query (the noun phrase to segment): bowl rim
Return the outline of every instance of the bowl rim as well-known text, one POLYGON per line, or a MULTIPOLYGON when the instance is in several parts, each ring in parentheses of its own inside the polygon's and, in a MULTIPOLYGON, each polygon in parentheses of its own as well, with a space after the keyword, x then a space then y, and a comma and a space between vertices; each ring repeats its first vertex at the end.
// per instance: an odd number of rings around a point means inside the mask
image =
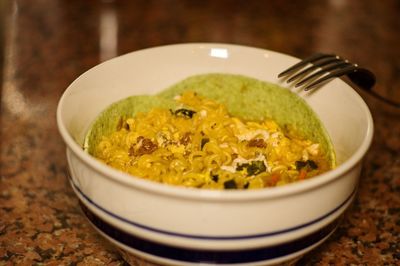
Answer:
POLYGON ((114 62, 124 57, 153 50, 168 48, 191 47, 207 47, 218 46, 219 48, 250 49, 259 50, 260 52, 273 54, 290 58, 298 61, 301 59, 286 54, 262 48, 228 43, 198 42, 191 43, 181 43, 156 46, 138 50, 124 54, 98 64, 79 75, 66 89, 61 96, 57 106, 56 117, 58 129, 67 147, 83 162, 95 171, 116 182, 141 190, 171 197, 175 197, 196 200, 241 201, 283 197, 290 194, 295 194, 314 189, 329 183, 342 176, 348 172, 360 162, 368 150, 372 141, 374 128, 373 123, 373 118, 367 105, 361 97, 350 85, 339 79, 334 80, 348 89, 363 112, 367 121, 367 128, 365 136, 361 144, 355 152, 345 161, 335 168, 316 177, 280 186, 253 190, 215 190, 191 188, 169 185, 148 180, 130 175, 119 170, 113 168, 97 160, 82 149, 69 133, 64 123, 62 115, 65 103, 64 103, 69 91, 80 79, 84 78, 85 74, 110 62, 114 62))

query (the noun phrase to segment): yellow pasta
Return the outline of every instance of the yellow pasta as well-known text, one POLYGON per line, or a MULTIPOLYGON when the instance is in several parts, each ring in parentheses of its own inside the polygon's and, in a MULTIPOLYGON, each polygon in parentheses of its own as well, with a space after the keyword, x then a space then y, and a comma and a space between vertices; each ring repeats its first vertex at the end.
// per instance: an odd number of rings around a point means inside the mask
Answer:
POLYGON ((187 91, 175 98, 180 107, 175 110, 156 108, 146 113, 140 113, 135 116, 124 119, 118 129, 109 136, 103 136, 101 140, 96 147, 94 155, 107 164, 118 169, 139 177, 167 184, 190 187, 213 189, 247 189, 260 188, 281 185, 312 177, 329 169, 329 164, 327 160, 319 149, 319 144, 299 137, 292 133, 288 134, 272 120, 267 119, 263 121, 245 121, 238 117, 231 116, 223 105, 209 99, 202 97, 191 91, 187 91))

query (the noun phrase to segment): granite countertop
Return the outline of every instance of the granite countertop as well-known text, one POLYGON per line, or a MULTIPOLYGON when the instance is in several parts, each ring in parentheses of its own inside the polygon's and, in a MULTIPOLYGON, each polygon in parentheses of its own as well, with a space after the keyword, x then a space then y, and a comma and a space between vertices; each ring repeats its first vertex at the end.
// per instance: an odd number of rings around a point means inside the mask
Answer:
MULTIPOLYGON (((397 0, 377 1, 227 1, 149 0, 127 1, 71 1, 63 0, 20 1, 1 1, 1 69, 0 158, 0 265, 127 265, 117 250, 95 232, 81 213, 77 199, 68 182, 65 146, 57 130, 55 115, 58 100, 68 84, 86 70, 102 61, 118 55, 143 48, 166 44, 188 42, 223 42, 255 46, 303 57, 318 51, 337 53, 372 70, 378 78, 374 91, 391 99, 400 101, 400 21, 398 17, 400 6, 397 0)), ((355 88, 370 107, 375 124, 375 133, 372 145, 365 158, 356 200, 336 232, 323 244, 301 259, 296 265, 400 265, 400 108, 391 107, 355 88)), ((134 265, 148 265, 139 259, 134 265)))

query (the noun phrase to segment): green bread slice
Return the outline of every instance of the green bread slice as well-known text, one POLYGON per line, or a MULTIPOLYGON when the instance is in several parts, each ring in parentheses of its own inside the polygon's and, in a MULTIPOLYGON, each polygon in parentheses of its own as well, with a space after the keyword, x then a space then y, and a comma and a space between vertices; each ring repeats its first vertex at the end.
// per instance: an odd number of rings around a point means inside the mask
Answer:
POLYGON ((157 107, 175 109, 177 105, 173 98, 189 90, 225 105, 231 115, 247 120, 259 121, 267 118, 275 120, 281 127, 292 129, 303 137, 320 144, 321 149, 333 168, 336 164, 335 155, 332 143, 321 121, 312 109, 304 100, 294 93, 277 85, 240 75, 214 73, 192 76, 168 88, 153 96, 140 95, 130 97, 113 104, 100 114, 93 124, 87 135, 84 148, 92 155, 94 148, 100 140, 102 135, 108 135, 115 130, 121 117, 133 116, 139 112, 145 112, 157 107))

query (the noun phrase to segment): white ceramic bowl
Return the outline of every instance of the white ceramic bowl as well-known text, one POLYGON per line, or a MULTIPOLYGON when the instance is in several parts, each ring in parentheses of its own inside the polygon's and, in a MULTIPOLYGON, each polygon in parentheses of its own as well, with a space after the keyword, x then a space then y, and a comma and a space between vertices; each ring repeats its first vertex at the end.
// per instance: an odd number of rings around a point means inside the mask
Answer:
POLYGON ((311 94, 295 91, 307 101, 324 123, 335 147, 339 167, 315 178, 280 187, 249 191, 217 191, 190 189, 165 185, 133 177, 108 167, 90 156, 82 150, 83 140, 90 124, 100 112, 113 102, 131 95, 142 94, 153 94, 191 75, 203 73, 219 72, 241 74, 262 80, 281 84, 276 75, 299 60, 273 51, 227 44, 195 43, 174 45, 146 49, 121 56, 96 66, 82 75, 69 86, 60 100, 57 112, 57 119, 59 130, 66 144, 71 184, 88 219, 101 234, 127 252, 161 264, 179 265, 218 264, 243 265, 263 265, 279 263, 296 258, 320 244, 335 230, 341 216, 355 196, 362 160, 371 142, 373 131, 373 124, 370 112, 362 99, 350 86, 337 78, 311 94))

